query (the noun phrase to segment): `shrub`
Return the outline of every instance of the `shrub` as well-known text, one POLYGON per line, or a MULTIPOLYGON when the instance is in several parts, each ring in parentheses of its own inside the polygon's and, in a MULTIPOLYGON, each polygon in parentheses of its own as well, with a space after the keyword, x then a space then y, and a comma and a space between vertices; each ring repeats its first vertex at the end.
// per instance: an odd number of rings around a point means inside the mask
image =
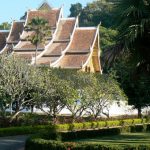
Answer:
POLYGON ((87 122, 83 123, 83 129, 91 129, 92 127, 92 122, 87 122))
POLYGON ((131 132, 143 132, 144 130, 144 126, 142 125, 134 125, 136 126, 131 126, 131 132))
POLYGON ((131 126, 123 126, 121 129, 121 133, 127 133, 131 132, 131 126))
POLYGON ((109 128, 111 129, 107 129, 91 130, 83 130, 79 131, 67 132, 62 132, 61 135, 62 140, 65 141, 73 139, 78 139, 87 138, 91 137, 89 138, 95 137, 99 137, 111 135, 119 135, 121 130, 119 129, 121 128, 109 128))
POLYGON ((5 136, 10 136, 19 135, 30 134, 34 134, 38 132, 43 130, 47 130, 50 126, 49 125, 45 126, 39 125, 41 126, 31 126, 17 127, 2 128, 0 128, 0 137, 5 136))
POLYGON ((46 140, 42 139, 38 138, 40 139, 36 138, 38 139, 28 139, 26 142, 25 149, 28 150, 67 150, 67 149, 63 143, 59 141, 46 140))
POLYGON ((148 132, 150 132, 150 124, 148 124, 146 130, 148 132))
POLYGON ((56 125, 58 130, 61 131, 69 131, 70 129, 70 125, 68 124, 60 124, 56 125))
POLYGON ((123 125, 126 126, 128 126, 133 125, 134 121, 133 119, 124 119, 126 120, 121 120, 123 121, 123 125))
POLYGON ((28 139, 26 143, 25 148, 27 150, 58 150, 148 150, 150 149, 150 145, 138 145, 134 144, 130 145, 116 145, 110 144, 108 145, 95 143, 81 143, 65 142, 57 141, 47 140, 36 138, 38 139, 28 139))
POLYGON ((101 121, 99 122, 98 123, 98 128, 101 128, 106 127, 107 124, 106 121, 101 121))
POLYGON ((120 121, 118 120, 114 121, 107 121, 107 127, 111 127, 120 126, 120 121))
POLYGON ((82 130, 84 128, 83 123, 74 123, 73 126, 72 130, 82 130))
POLYGON ((134 124, 141 124, 142 123, 142 119, 134 119, 134 124))

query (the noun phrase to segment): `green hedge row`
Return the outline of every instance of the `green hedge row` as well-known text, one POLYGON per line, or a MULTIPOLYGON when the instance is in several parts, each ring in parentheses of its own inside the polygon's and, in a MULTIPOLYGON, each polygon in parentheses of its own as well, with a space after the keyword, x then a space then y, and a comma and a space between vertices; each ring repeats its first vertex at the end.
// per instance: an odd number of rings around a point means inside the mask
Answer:
POLYGON ((50 133, 50 137, 48 133, 47 136, 38 134, 37 136, 34 136, 27 140, 26 145, 26 150, 30 150, 34 149, 41 150, 46 150, 50 149, 55 150, 55 149, 59 150, 63 150, 71 148, 71 149, 73 148, 73 144, 69 142, 70 143, 62 142, 60 141, 62 141, 74 140, 76 139, 97 137, 104 136, 112 135, 116 135, 120 134, 120 128, 112 128, 110 129, 89 130, 83 130, 71 132, 62 132, 58 135, 57 136, 60 136, 60 138, 57 137, 55 133, 50 133), (47 139, 49 138, 50 140, 47 139), (59 139, 59 141, 57 140, 59 139), (46 139, 48 140, 45 140, 46 139))
POLYGON ((133 145, 135 144, 129 145, 115 145, 111 144, 107 145, 95 143, 96 144, 90 143, 77 143, 69 142, 69 143, 58 141, 49 140, 39 139, 28 139, 25 146, 25 150, 56 150, 150 150, 150 145, 133 145))
POLYGON ((106 129, 92 130, 83 130, 77 131, 67 132, 63 132, 59 133, 61 134, 61 140, 64 141, 72 140, 77 139, 81 139, 90 138, 88 137, 92 138, 105 136, 114 135, 119 135, 121 133, 121 129, 119 128, 110 128, 106 129))
MULTIPOLYGON (((122 126, 132 126, 136 124, 142 124, 146 123, 146 119, 125 119, 127 120, 122 120, 108 121, 90 122, 79 123, 69 124, 62 124, 56 125, 57 129, 60 131, 74 131, 81 130, 94 129, 98 129, 111 127, 122 126)), ((39 132, 39 130, 43 130, 48 128, 52 125, 40 125, 38 126, 28 126, 14 127, 4 128, 0 128, 0 137, 3 136, 23 135, 24 134, 33 134, 39 132)))
POLYGON ((40 131, 49 129, 51 126, 46 125, 48 126, 41 125, 39 126, 32 126, 18 127, 14 127, 4 128, 0 128, 0 137, 5 136, 11 136, 20 135, 35 134, 40 131))
POLYGON ((71 131, 78 130, 93 129, 97 129, 110 127, 123 126, 130 126, 138 124, 142 124, 146 123, 146 119, 127 119, 123 120, 119 120, 111 121, 107 121, 91 122, 78 123, 70 124, 63 124, 57 125, 57 128, 61 131, 71 131))
POLYGON ((149 144, 145 145, 133 145, 135 144, 129 145, 114 145, 110 143, 110 145, 95 144, 89 143, 81 143, 65 142, 68 141, 81 139, 90 138, 88 137, 93 138, 104 136, 115 135, 119 135, 122 131, 125 128, 129 130, 131 132, 138 132, 149 131, 150 133, 150 124, 144 125, 126 126, 124 127, 112 128, 93 130, 84 130, 68 132, 62 132, 58 135, 55 134, 55 133, 46 132, 51 134, 50 135, 50 137, 48 133, 47 136, 41 134, 34 137, 29 138, 26 143, 25 149, 28 150, 35 150, 33 149, 40 150, 51 150, 49 149, 56 150, 150 150, 150 146, 149 144), (58 139, 57 135, 58 136, 60 137, 58 139))

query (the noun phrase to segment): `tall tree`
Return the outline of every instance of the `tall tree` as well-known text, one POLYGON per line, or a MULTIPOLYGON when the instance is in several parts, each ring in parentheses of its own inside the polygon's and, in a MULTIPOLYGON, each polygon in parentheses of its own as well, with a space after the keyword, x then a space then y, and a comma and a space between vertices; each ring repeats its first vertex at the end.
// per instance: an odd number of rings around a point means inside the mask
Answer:
POLYGON ((82 9, 82 4, 81 3, 77 3, 75 4, 71 4, 70 13, 70 17, 75 17, 79 15, 81 13, 82 9))
POLYGON ((106 51, 104 53, 104 57, 107 62, 111 64, 116 60, 114 69, 117 71, 118 78, 123 88, 129 99, 129 104, 134 105, 134 107, 138 109, 138 116, 141 117, 141 110, 145 105, 145 107, 149 105, 149 98, 143 95, 149 95, 149 90, 145 87, 150 86, 149 80, 150 72, 150 53, 149 49, 150 33, 149 35, 150 29, 149 30, 150 22, 150 0, 115 0, 114 3, 115 8, 113 12, 116 16, 114 17, 115 29, 118 29, 117 43, 106 51))
POLYGON ((25 29, 28 31, 32 31, 35 33, 27 38, 33 45, 35 45, 36 50, 35 53, 35 64, 36 66, 36 61, 38 49, 38 47, 41 43, 42 44, 44 45, 47 39, 47 38, 51 36, 51 29, 49 25, 47 20, 44 19, 39 17, 36 17, 32 19, 31 22, 29 22, 25 29))
POLYGON ((102 26, 107 27, 107 28, 112 26, 112 15, 113 15, 111 11, 112 11, 113 5, 114 7, 113 3, 110 2, 105 0, 96 0, 98 1, 94 1, 91 3, 87 4, 87 6, 83 8, 83 9, 80 16, 80 24, 83 26, 95 26, 99 24, 101 21, 102 26))
POLYGON ((149 61, 150 55, 149 47, 150 35, 149 33, 150 31, 149 27, 150 23, 150 4, 149 0, 131 0, 133 1, 127 0, 116 0, 115 3, 115 8, 113 12, 116 16, 114 17, 115 29, 116 27, 119 32, 118 37, 118 44, 114 46, 115 47, 110 49, 109 53, 107 52, 111 57, 107 57, 113 60, 115 60, 111 58, 114 57, 114 58, 124 50, 125 51, 129 49, 132 56, 132 60, 136 61, 136 64, 140 64, 137 66, 145 66, 145 70, 147 67, 149 70, 150 59, 149 61))

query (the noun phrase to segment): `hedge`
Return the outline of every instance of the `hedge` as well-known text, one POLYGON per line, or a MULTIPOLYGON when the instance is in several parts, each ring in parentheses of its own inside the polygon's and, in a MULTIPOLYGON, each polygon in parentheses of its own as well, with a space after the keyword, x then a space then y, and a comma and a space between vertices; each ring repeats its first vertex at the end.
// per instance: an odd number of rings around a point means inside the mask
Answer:
POLYGON ((69 143, 58 141, 49 140, 39 139, 28 139, 25 146, 25 150, 56 150, 150 150, 150 145, 133 145, 135 144, 129 145, 115 145, 111 144, 107 145, 95 143, 79 143, 67 142, 69 143))
POLYGON ((72 131, 77 130, 92 129, 97 129, 110 127, 125 126, 130 126, 138 124, 144 124, 146 123, 146 119, 127 119, 123 120, 119 120, 111 121, 106 121, 90 122, 79 123, 69 124, 63 124, 57 125, 58 130, 61 131, 72 131))
POLYGON ((124 129, 129 130, 132 132, 141 132, 145 130, 146 131, 150 131, 150 124, 144 125, 126 126, 122 127, 112 128, 99 129, 93 130, 84 130, 68 132, 60 132, 59 134, 48 132, 47 131, 47 135, 37 135, 30 138, 26 141, 25 150, 51 150, 49 149, 56 150, 150 150, 150 144, 140 145, 142 144, 135 144, 134 146, 134 143, 129 145, 128 144, 122 145, 115 145, 110 143, 109 145, 94 143, 87 143, 89 142, 84 143, 66 142, 69 141, 83 139, 90 138, 88 137, 93 138, 105 136, 114 135, 119 135, 122 131, 124 129))
POLYGON ((0 137, 5 136, 11 136, 20 135, 35 134, 40 131, 45 130, 47 130, 52 127, 50 126, 46 125, 48 126, 41 125, 39 126, 31 126, 17 127, 2 128, 0 128, 0 137))
POLYGON ((59 133, 61 134, 61 137, 62 141, 67 141, 68 139, 71 140, 77 139, 81 139, 90 138, 88 137, 92 138, 105 136, 114 135, 119 135, 121 131, 120 128, 109 128, 111 129, 106 129, 90 130, 83 130, 77 131, 67 132, 63 132, 59 133))
MULTIPOLYGON (((76 131, 80 130, 95 129, 109 128, 110 127, 123 126, 125 131, 127 130, 129 131, 131 130, 127 127, 125 126, 134 126, 136 124, 142 124, 146 123, 146 119, 127 119, 123 120, 107 121, 89 122, 80 123, 68 124, 62 124, 56 125, 56 126, 59 131, 76 131)), ((52 125, 40 125, 38 126, 28 126, 14 127, 4 128, 0 128, 0 136, 9 136, 18 135, 29 134, 33 134, 39 132, 39 130, 44 130, 50 127, 52 125)), ((150 127, 148 125, 147 130, 150 131, 150 127)), ((134 129, 133 130, 134 132, 134 129)))

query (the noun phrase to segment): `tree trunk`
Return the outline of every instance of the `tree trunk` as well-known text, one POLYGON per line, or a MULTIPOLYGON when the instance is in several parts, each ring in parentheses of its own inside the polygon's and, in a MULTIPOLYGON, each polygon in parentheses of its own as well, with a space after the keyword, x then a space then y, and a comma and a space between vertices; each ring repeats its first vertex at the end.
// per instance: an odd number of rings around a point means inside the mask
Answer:
POLYGON ((138 109, 138 118, 141 118, 142 116, 142 111, 140 106, 138 109))
POLYGON ((57 116, 54 112, 53 117, 53 124, 55 125, 57 122, 57 116))
POLYGON ((16 119, 17 116, 19 115, 20 111, 17 112, 11 117, 9 122, 12 123, 13 120, 16 119))
POLYGON ((29 106, 32 108, 30 108, 31 110, 32 115, 34 111, 34 105, 29 106))
POLYGON ((36 48, 35 55, 35 68, 37 64, 37 54, 38 48, 38 44, 36 44, 36 48))

